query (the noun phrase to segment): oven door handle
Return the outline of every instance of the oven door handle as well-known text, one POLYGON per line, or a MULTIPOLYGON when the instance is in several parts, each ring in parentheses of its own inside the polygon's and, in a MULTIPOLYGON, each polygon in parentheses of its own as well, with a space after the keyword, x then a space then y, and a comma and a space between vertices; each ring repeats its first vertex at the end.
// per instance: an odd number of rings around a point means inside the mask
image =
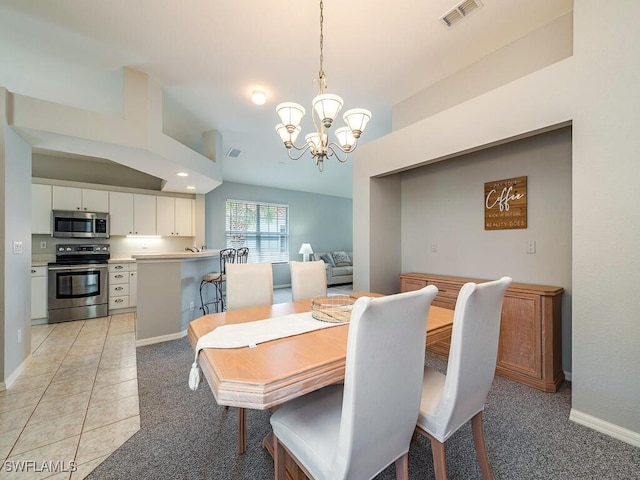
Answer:
POLYGON ((76 266, 67 266, 49 267, 49 271, 67 271, 80 270, 107 269, 107 265, 80 265, 76 266))

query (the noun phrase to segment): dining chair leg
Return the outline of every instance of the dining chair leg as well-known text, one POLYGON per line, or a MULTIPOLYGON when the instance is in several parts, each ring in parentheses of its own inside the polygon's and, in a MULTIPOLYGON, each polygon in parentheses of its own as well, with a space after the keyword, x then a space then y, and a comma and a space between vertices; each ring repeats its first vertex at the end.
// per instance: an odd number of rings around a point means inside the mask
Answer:
POLYGON ((408 452, 396 460, 395 464, 396 474, 396 480, 409 480, 408 469, 408 452))
POLYGON ((445 444, 431 437, 431 443, 433 459, 434 467, 434 471, 436 480, 446 480, 447 478, 446 466, 445 457, 445 444))
POLYGON ((482 415, 482 411, 479 411, 472 419, 472 432, 477 459, 481 470, 483 479, 486 480, 492 480, 492 473, 490 467, 484 439, 482 415))
POLYGON ((246 450, 246 410, 243 408, 238 408, 238 448, 239 454, 244 454, 246 450))
POLYGON ((284 480, 286 477, 286 459, 287 455, 283 445, 279 441, 275 435, 273 435, 274 460, 275 480, 284 480))

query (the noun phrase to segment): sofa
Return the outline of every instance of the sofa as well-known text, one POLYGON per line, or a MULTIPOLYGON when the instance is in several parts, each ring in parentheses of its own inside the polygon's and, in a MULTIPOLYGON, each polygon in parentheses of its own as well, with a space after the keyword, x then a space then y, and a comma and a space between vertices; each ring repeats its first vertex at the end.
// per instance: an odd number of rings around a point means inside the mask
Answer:
POLYGON ((353 256, 352 252, 336 251, 332 252, 317 252, 313 254, 313 260, 323 260, 325 263, 327 286, 339 284, 352 283, 353 281, 353 256))

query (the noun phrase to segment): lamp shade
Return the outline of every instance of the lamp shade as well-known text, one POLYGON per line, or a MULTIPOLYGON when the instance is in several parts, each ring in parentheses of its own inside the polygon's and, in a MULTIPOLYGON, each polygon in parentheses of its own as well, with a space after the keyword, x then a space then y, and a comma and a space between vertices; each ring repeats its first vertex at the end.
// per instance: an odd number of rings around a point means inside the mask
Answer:
POLYGON ((345 122, 351 130, 355 138, 359 138, 361 134, 364 130, 372 115, 370 111, 362 108, 355 108, 344 112, 343 118, 345 122))
POLYGON ((293 131, 300 123, 306 112, 304 108, 298 104, 290 102, 280 103, 276 108, 276 111, 282 123, 288 130, 293 131))
POLYGON ((281 123, 276 126, 276 130, 280 137, 287 147, 287 148, 291 148, 291 146, 296 140, 301 131, 300 125, 294 128, 293 132, 289 132, 285 125, 281 123))
POLYGON ((330 128, 334 119, 341 109, 343 104, 342 98, 334 94, 322 94, 317 96, 313 99, 312 104, 319 118, 325 127, 326 128, 330 128))
POLYGON ((350 151, 355 142, 355 138, 350 128, 348 127, 341 127, 335 131, 335 135, 338 139, 338 143, 342 149, 346 152, 350 151))
POLYGON ((310 133, 305 136, 305 142, 310 145, 314 153, 318 153, 322 152, 323 148, 327 143, 327 135, 325 134, 322 135, 322 139, 321 141, 320 136, 317 132, 315 133, 310 133))
POLYGON ((301 246, 299 253, 300 254, 312 254, 313 252, 311 245, 308 243, 303 243, 301 246))

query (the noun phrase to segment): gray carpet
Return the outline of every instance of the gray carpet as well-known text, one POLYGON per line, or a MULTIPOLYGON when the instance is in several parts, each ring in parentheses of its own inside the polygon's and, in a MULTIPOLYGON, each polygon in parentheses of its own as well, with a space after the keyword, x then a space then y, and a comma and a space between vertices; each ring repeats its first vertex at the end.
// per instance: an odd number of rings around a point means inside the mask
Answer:
MULTIPOLYGON (((193 351, 187 340, 183 339, 137 348, 141 430, 90 474, 89 479, 243 479, 252 480, 273 478, 273 462, 267 452, 260 447, 261 441, 269 430, 269 412, 251 410, 247 412, 247 452, 243 455, 237 455, 237 410, 218 407, 205 379, 195 393, 189 389, 187 383, 190 366, 193 361, 193 351)), ((640 449, 568 421, 571 401, 571 385, 566 381, 557 394, 544 393, 500 377, 496 377, 485 408, 485 433, 490 461, 495 479, 640 479, 640 449)), ((450 479, 480 479, 481 475, 474 454, 470 426, 465 426, 447 442, 447 465, 450 479)), ((434 479, 430 445, 421 437, 410 446, 410 479, 434 479)), ((428 352, 426 362, 442 370, 447 366, 444 357, 428 352)), ((385 480, 395 479, 395 470, 391 466, 376 478, 385 480)))

